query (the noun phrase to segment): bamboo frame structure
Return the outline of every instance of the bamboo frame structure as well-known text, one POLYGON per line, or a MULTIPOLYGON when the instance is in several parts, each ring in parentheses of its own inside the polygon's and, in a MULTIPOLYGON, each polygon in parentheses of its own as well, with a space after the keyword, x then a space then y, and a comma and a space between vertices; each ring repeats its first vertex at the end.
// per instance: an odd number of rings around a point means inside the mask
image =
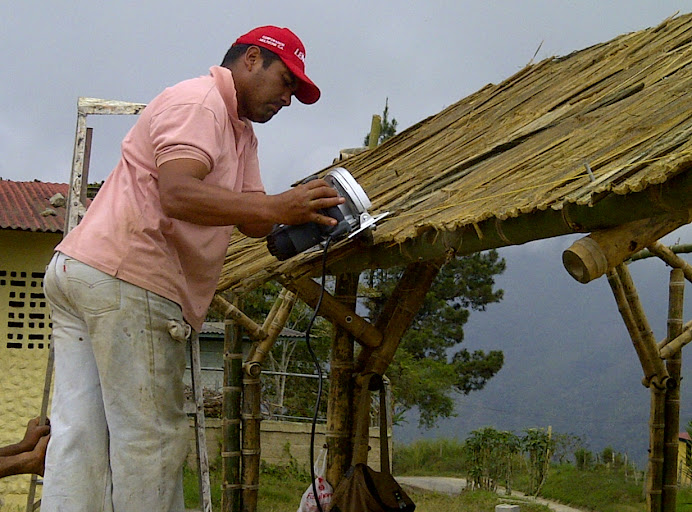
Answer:
POLYGON ((647 249, 673 267, 670 276, 667 338, 659 343, 655 341, 628 270, 625 264, 620 264, 615 268, 607 271, 608 281, 614 294, 619 311, 627 328, 645 374, 642 383, 650 389, 649 448, 646 499, 648 512, 675 512, 677 493, 678 438, 680 403, 681 355, 680 349, 692 331, 692 321, 683 326, 683 303, 687 264, 656 240, 647 249), (668 360, 663 365, 664 352, 668 360))
POLYGON ((222 426, 222 470, 223 474, 222 491, 222 512, 240 512, 242 503, 241 482, 241 433, 240 429, 241 419, 242 387, 242 334, 241 329, 237 322, 226 318, 225 323, 224 348, 224 380, 222 409, 223 413, 222 426))

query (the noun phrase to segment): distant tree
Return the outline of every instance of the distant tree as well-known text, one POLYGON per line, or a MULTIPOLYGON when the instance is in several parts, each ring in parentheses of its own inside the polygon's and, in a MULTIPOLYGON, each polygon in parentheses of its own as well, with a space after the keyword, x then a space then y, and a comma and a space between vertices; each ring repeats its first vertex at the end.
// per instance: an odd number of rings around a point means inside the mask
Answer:
MULTIPOLYGON (((463 325, 468 321, 471 310, 483 311, 489 303, 501 301, 503 290, 494 290, 494 277, 505 270, 505 263, 495 250, 452 259, 441 269, 412 324, 404 336, 387 373, 391 381, 395 405, 399 414, 414 407, 420 412, 419 425, 430 429, 438 418, 454 416, 454 393, 466 394, 481 389, 502 367, 504 360, 502 351, 467 350, 459 347, 464 337, 463 325)), ((364 273, 361 291, 364 297, 363 304, 368 310, 371 318, 376 318, 394 289, 403 269, 372 270, 364 273)))
POLYGON ((593 453, 585 448, 579 448, 574 452, 575 457, 575 461, 577 469, 582 470, 587 470, 593 467, 594 460, 593 453))
POLYGON ((553 435, 553 460, 555 460, 561 464, 569 461, 570 456, 574 456, 576 450, 584 447, 585 443, 581 437, 573 434, 561 434, 557 433, 553 435))
MULTIPOLYGON (((395 135, 397 130, 397 121, 394 117, 389 121, 389 114, 388 99, 387 97, 381 120, 381 128, 379 138, 377 143, 378 145, 387 139, 395 135)), ((364 142, 364 146, 369 146, 370 132, 365 135, 364 142)))
MULTIPOLYGON (((387 374, 391 380, 395 404, 395 420, 402 418, 404 413, 414 407, 419 409, 419 426, 431 428, 437 419, 454 416, 454 393, 466 394, 483 388, 486 382, 500 370, 504 361, 503 352, 477 350, 472 352, 457 347, 463 340, 463 325, 468 321, 470 310, 484 311, 487 304, 501 301, 503 290, 493 290, 495 276, 505 271, 505 261, 493 250, 488 252, 455 258, 441 269, 411 327, 404 336, 387 374)), ((368 270, 363 273, 361 290, 370 318, 377 318, 403 272, 402 268, 368 270)), ((390 114, 387 98, 381 119, 380 143, 396 134, 397 122, 390 114)), ((368 145, 370 133, 365 136, 364 144, 368 145)))

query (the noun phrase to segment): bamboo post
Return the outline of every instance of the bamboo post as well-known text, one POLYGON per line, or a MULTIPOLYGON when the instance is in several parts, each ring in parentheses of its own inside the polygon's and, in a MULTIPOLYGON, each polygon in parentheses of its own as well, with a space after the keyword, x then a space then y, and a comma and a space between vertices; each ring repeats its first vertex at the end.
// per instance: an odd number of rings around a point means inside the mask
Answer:
POLYGON ((380 346, 375 349, 364 347, 357 358, 356 371, 366 368, 364 373, 376 373, 382 376, 391 362, 403 336, 418 312, 441 266, 439 262, 421 262, 408 265, 398 283, 394 291, 388 300, 376 322, 376 326, 383 334, 383 340, 380 346))
POLYGON ((242 427, 242 512, 257 512, 261 447, 260 440, 260 431, 261 413, 260 409, 261 391, 261 384, 259 375, 255 376, 245 373, 243 380, 242 427))
MULTIPOLYGON (((663 481, 662 512, 675 512, 677 495, 677 472, 680 405, 680 383, 682 358, 681 353, 677 353, 666 361, 666 366, 670 376, 666 392, 665 409, 663 481)), ((669 298, 668 329, 668 337, 673 338, 679 335, 683 327, 683 306, 685 279, 683 270, 675 267, 670 273, 669 298)))
POLYGON ((382 124, 381 123, 381 117, 378 115, 373 115, 371 122, 371 129, 369 134, 368 143, 368 148, 372 149, 378 146, 379 142, 379 138, 381 133, 382 124))
POLYGON ((606 273, 608 269, 617 266, 637 252, 655 242, 660 238, 681 226, 689 222, 689 215, 686 211, 682 213, 669 214, 627 223, 613 228, 593 232, 588 236, 576 241, 572 246, 563 252, 563 264, 572 277, 582 283, 587 283, 606 273))
POLYGON ((222 494, 222 512, 241 512, 241 470, 241 433, 240 429, 241 417, 242 382, 242 332, 238 323, 226 318, 225 323, 224 352, 224 369, 222 439, 222 469, 223 473, 222 494))
POLYGON ((644 383, 647 387, 651 384, 660 389, 665 389, 668 377, 668 373, 658 352, 657 344, 650 326, 628 269, 626 265, 622 264, 615 267, 623 287, 627 301, 629 305, 649 364, 653 368, 654 374, 649 381, 644 383))
MULTIPOLYGON (((354 343, 353 338, 348 331, 335 324, 331 348, 330 371, 330 383, 327 413, 327 466, 326 479, 335 488, 349 467, 353 448, 351 440, 351 431, 353 424, 353 381, 352 377, 354 369, 354 343)), ((343 274, 336 277, 335 298, 343 307, 355 310, 359 274, 343 274)))
POLYGON ((650 430, 648 467, 647 496, 647 512, 662 512, 662 494, 664 449, 665 391, 655 386, 650 386, 651 400, 650 420, 649 424, 650 430))

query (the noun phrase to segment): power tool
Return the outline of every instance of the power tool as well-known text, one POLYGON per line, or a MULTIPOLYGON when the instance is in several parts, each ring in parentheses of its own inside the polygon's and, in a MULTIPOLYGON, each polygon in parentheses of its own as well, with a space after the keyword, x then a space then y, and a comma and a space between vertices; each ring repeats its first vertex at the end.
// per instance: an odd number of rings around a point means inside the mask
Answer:
MULTIPOLYGON (((376 222, 385 217, 390 212, 385 212, 374 217, 366 211, 372 206, 369 198, 362 188, 346 169, 339 167, 329 171, 323 179, 337 191, 338 195, 346 199, 345 203, 321 211, 324 215, 337 219, 337 226, 327 226, 315 223, 308 223, 300 225, 277 225, 267 237, 268 251, 277 258, 282 261, 316 246, 331 238, 332 243, 347 236, 351 238, 367 230, 374 229, 376 222)), ((318 177, 317 176, 310 176, 301 182, 305 183, 318 177)))

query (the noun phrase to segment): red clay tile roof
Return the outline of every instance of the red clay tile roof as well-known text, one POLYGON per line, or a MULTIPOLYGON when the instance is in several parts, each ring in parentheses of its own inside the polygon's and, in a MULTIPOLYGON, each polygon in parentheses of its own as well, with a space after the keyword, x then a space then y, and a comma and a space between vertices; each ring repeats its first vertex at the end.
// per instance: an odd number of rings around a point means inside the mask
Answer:
POLYGON ((59 193, 66 197, 68 192, 68 184, 54 183, 46 183, 38 181, 26 182, 18 182, 0 179, 0 229, 9 229, 42 232, 51 232, 58 233, 63 231, 64 227, 66 207, 51 206, 50 200, 54 195, 59 193))

